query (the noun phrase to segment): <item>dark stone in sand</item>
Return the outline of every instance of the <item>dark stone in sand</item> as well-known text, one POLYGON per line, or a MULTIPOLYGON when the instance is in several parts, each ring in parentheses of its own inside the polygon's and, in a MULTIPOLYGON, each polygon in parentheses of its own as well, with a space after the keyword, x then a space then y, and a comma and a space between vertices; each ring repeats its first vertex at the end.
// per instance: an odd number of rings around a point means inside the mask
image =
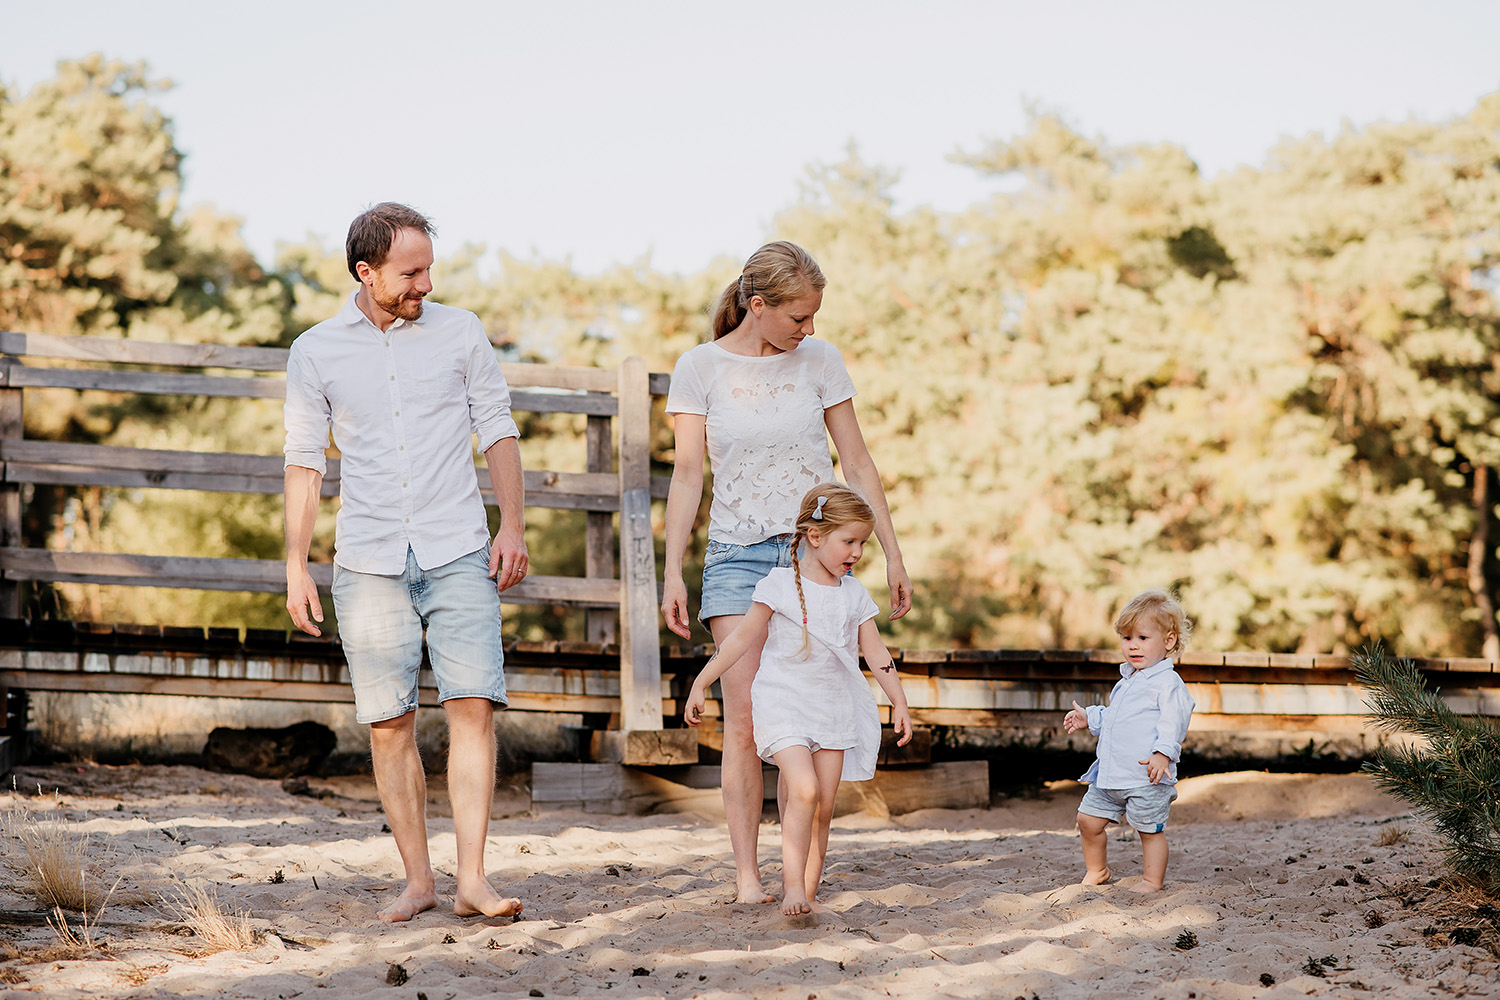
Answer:
POLYGON ((326 760, 336 746, 337 740, 332 730, 318 722, 305 721, 279 729, 265 728, 236 729, 219 726, 210 733, 203 752, 209 766, 215 769, 267 778, 282 778, 312 772, 326 760))

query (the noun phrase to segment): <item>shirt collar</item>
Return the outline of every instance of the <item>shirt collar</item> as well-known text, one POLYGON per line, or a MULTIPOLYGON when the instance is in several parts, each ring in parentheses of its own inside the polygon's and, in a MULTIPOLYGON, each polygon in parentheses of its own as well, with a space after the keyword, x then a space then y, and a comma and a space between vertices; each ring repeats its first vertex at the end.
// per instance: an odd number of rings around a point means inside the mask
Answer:
POLYGON ((360 289, 355 289, 350 295, 344 306, 338 314, 337 319, 349 326, 356 326, 364 323, 383 335, 411 326, 420 326, 428 317, 427 303, 424 302, 424 308, 421 316, 416 321, 406 321, 398 317, 386 331, 379 331, 359 307, 357 303, 357 298, 360 289))
POLYGON ((1120 671, 1122 678, 1143 677, 1153 675, 1162 671, 1172 669, 1174 661, 1168 656, 1149 667, 1142 669, 1138 672, 1134 670, 1128 662, 1120 664, 1120 671))

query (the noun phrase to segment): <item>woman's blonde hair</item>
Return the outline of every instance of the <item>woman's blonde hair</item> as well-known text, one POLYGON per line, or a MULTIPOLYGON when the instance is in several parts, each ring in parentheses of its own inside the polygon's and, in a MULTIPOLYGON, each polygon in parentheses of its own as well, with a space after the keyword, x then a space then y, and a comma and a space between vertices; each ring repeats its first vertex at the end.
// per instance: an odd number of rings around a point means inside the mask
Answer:
POLYGON ((1182 605, 1174 595, 1163 589, 1153 588, 1136 595, 1121 610, 1114 623, 1114 631, 1122 636, 1128 633, 1141 618, 1145 618, 1166 633, 1175 633, 1175 641, 1167 651, 1174 656, 1180 653, 1192 637, 1193 625, 1182 605))
POLYGON ((807 607, 801 579, 799 550, 811 530, 818 529, 821 534, 852 523, 867 523, 873 526, 874 516, 872 508, 856 491, 839 482, 826 482, 818 485, 808 492, 802 500, 791 544, 793 573, 802 614, 803 643, 801 651, 805 659, 811 652, 810 637, 807 625, 807 607))
POLYGON ((762 246, 746 261, 739 276, 724 289, 714 306, 712 322, 713 338, 717 340, 736 329, 746 317, 752 296, 760 295, 768 306, 775 307, 815 291, 822 291, 826 285, 826 279, 816 261, 801 246, 785 241, 776 241, 762 246))

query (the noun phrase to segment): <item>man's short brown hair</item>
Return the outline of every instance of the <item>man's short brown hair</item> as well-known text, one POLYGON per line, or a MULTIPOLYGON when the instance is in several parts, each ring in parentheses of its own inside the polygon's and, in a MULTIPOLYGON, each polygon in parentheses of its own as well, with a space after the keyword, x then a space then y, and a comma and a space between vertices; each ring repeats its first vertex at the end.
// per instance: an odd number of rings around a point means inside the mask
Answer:
POLYGON ((397 231, 406 228, 415 229, 430 237, 436 234, 435 226, 422 214, 407 206, 392 201, 376 205, 362 213, 351 223, 346 240, 346 256, 349 273, 358 281, 357 263, 363 261, 373 268, 381 267, 388 255, 397 231))

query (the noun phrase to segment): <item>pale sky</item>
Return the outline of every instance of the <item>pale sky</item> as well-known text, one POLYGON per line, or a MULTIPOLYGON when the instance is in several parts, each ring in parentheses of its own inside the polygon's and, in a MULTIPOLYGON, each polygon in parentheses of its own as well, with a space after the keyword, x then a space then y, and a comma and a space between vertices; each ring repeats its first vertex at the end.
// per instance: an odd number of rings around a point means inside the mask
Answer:
POLYGON ((159 99, 187 156, 185 201, 240 216, 250 248, 269 265, 277 243, 312 236, 337 247, 353 215, 377 200, 404 200, 435 218, 441 257, 470 242, 528 257, 567 258, 583 272, 644 258, 666 270, 695 271, 721 253, 741 260, 767 237, 775 213, 795 201, 808 165, 837 163, 851 140, 869 162, 899 171, 898 205, 956 209, 983 197, 994 185, 946 158, 1023 129, 1027 100, 1061 112, 1078 128, 1116 143, 1171 141, 1182 145, 1207 173, 1259 162, 1279 139, 1385 119, 1450 118, 1500 86, 1500 2, 1472 0, 1256 0, 1252 2, 1003 2, 855 0, 537 2, 272 0, 233 6, 195 0, 0 0, 0 82, 21 92, 51 75, 56 61, 95 52, 148 66, 177 86, 159 99))

